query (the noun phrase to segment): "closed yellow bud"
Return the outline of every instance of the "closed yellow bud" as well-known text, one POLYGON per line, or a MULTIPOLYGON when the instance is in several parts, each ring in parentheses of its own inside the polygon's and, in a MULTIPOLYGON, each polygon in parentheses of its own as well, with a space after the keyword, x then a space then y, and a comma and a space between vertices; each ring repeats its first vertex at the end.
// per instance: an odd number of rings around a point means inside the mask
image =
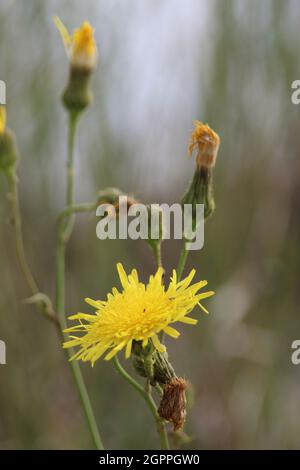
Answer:
POLYGON ((73 66, 82 67, 92 69, 96 66, 97 58, 97 52, 96 43, 94 37, 94 30, 89 23, 85 21, 80 28, 76 29, 73 35, 71 53, 71 62, 73 66))
POLYGON ((84 110, 92 102, 92 93, 90 83, 91 74, 95 67, 97 62, 97 49, 94 37, 94 30, 86 20, 71 36, 67 29, 58 17, 54 17, 54 21, 60 33, 66 49, 70 62, 70 71, 68 83, 62 97, 63 103, 67 110, 75 114, 84 110))
POLYGON ((56 15, 53 19, 56 26, 60 33, 68 55, 70 59, 71 66, 81 68, 83 68, 91 70, 95 68, 97 61, 97 49, 94 37, 94 30, 88 21, 84 21, 81 26, 74 31, 73 35, 70 35, 67 29, 60 19, 56 15))

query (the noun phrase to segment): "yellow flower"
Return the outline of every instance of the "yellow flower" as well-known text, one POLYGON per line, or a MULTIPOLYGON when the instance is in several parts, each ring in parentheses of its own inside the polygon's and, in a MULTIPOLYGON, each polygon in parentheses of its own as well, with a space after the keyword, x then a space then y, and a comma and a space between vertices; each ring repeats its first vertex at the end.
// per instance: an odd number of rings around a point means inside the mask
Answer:
POLYGON ((196 147, 196 162, 198 167, 203 167, 210 168, 214 166, 216 161, 218 151, 220 143, 220 139, 217 133, 210 128, 208 124, 204 124, 196 119, 194 122, 195 128, 191 135, 191 139, 188 150, 190 157, 196 147))
POLYGON ((69 33, 67 29, 60 19, 56 16, 54 19, 55 24, 60 33, 68 54, 70 57, 71 65, 77 67, 81 67, 89 69, 95 68, 97 60, 97 49, 94 37, 94 30, 89 23, 86 21, 82 23, 81 27, 75 30, 72 36, 69 33))
POLYGON ((190 285, 195 273, 194 269, 183 281, 177 281, 175 269, 167 289, 163 283, 163 269, 159 268, 154 276, 150 276, 147 286, 139 281, 138 275, 135 269, 127 276, 122 265, 118 262, 117 267, 123 290, 119 292, 115 287, 108 295, 106 301, 85 299, 87 303, 96 309, 96 314, 79 313, 70 317, 69 320, 78 320, 79 324, 65 330, 71 339, 62 346, 66 348, 79 346, 80 348, 72 358, 84 361, 90 361, 92 365, 106 352, 105 360, 109 360, 125 347, 125 358, 130 358, 133 341, 140 341, 145 348, 150 340, 159 352, 165 352, 165 347, 160 343, 157 334, 162 331, 175 339, 181 334, 170 325, 177 322, 195 325, 197 320, 187 316, 197 304, 207 313, 206 309, 201 305, 200 301, 213 295, 212 291, 199 293, 200 289, 207 285, 207 281, 201 281, 190 285), (81 332, 81 337, 73 335, 81 332))
POLYGON ((6 110, 5 106, 1 105, 0 108, 0 133, 3 133, 5 131, 6 125, 6 110))

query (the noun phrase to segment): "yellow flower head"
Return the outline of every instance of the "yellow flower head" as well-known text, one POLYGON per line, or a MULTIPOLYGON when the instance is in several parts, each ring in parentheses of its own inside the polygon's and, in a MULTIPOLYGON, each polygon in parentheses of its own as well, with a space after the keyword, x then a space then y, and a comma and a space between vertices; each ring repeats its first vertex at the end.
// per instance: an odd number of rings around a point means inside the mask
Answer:
POLYGON ((97 49, 94 37, 94 30, 89 23, 86 21, 82 23, 81 27, 75 30, 72 36, 69 33, 67 29, 58 17, 54 17, 54 21, 61 35, 72 65, 76 67, 81 67, 91 69, 95 68, 97 60, 97 49))
POLYGON ((195 128, 191 135, 191 139, 188 150, 190 157, 195 149, 196 149, 196 162, 198 167, 212 168, 215 164, 220 143, 220 139, 217 133, 210 128, 208 124, 203 124, 202 122, 195 120, 194 122, 195 128))
POLYGON ((196 319, 190 318, 188 315, 197 304, 207 313, 206 309, 201 305, 200 301, 213 295, 212 291, 199 293, 200 289, 207 285, 207 281, 201 281, 190 285, 195 273, 194 269, 183 281, 177 281, 175 269, 167 289, 162 282, 163 269, 159 268, 154 276, 150 276, 147 286, 139 281, 138 275, 135 269, 128 276, 124 270, 122 264, 118 262, 117 267, 123 290, 119 292, 115 287, 108 295, 106 301, 94 300, 87 298, 86 302, 96 309, 96 314, 79 313, 70 317, 69 320, 78 320, 79 324, 65 330, 70 335, 70 340, 64 343, 63 347, 66 348, 79 346, 80 348, 72 358, 84 361, 90 361, 92 365, 106 352, 105 360, 109 360, 125 347, 125 358, 130 358, 133 341, 140 341, 145 348, 150 340, 158 351, 164 352, 165 348, 159 341, 157 334, 162 331, 175 339, 181 334, 170 325, 176 322, 185 323, 193 325, 197 323, 196 319), (77 332, 82 336, 76 336, 77 332))
POLYGON ((0 108, 0 133, 3 133, 5 131, 6 125, 6 110, 5 106, 1 105, 0 108))

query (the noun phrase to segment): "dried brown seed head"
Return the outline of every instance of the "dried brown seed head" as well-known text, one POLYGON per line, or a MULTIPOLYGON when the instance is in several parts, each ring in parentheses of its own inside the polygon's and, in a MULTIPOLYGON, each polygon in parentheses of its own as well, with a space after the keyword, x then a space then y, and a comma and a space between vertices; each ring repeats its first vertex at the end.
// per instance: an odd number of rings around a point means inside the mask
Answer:
POLYGON ((182 378, 177 378, 177 377, 170 380, 164 387, 164 391, 162 399, 158 409, 158 413, 160 417, 172 423, 175 431, 181 430, 185 422, 186 410, 186 406, 185 391, 187 387, 186 381, 182 378))

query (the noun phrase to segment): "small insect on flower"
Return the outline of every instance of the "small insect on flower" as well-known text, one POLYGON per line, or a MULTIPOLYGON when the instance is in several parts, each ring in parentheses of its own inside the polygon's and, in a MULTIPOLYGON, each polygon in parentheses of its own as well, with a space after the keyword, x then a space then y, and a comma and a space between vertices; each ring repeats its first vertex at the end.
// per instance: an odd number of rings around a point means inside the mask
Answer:
POLYGON ((187 316, 197 304, 207 313, 208 313, 199 301, 212 296, 215 292, 210 291, 199 293, 201 289, 207 285, 207 281, 200 281, 192 285, 190 285, 195 275, 195 269, 184 279, 178 282, 174 269, 168 288, 163 285, 163 269, 159 268, 155 275, 151 275, 147 285, 139 281, 138 274, 134 268, 129 276, 124 271, 122 264, 118 262, 117 267, 122 287, 121 293, 114 287, 105 301, 85 299, 87 303, 96 309, 96 314, 79 313, 68 318, 72 320, 78 320, 79 324, 64 331, 69 334, 70 340, 64 343, 63 347, 66 348, 79 346, 80 348, 71 359, 90 361, 92 365, 106 352, 105 360, 109 360, 125 347, 125 357, 130 358, 133 341, 139 341, 145 348, 150 340, 159 352, 165 352, 165 348, 158 339, 158 333, 163 332, 174 338, 178 338, 180 333, 170 325, 177 322, 195 325, 197 320, 187 316), (78 333, 82 336, 73 336, 78 333))
POLYGON ((194 122, 195 128, 191 135, 191 139, 188 150, 190 157, 193 153, 194 149, 196 149, 196 161, 198 168, 202 167, 211 168, 215 166, 218 151, 220 143, 220 139, 217 133, 210 128, 208 124, 204 124, 196 119, 194 122))
POLYGON ((95 68, 97 61, 97 49, 94 37, 94 30, 86 20, 79 28, 75 30, 72 36, 69 33, 67 29, 60 19, 56 16, 54 19, 55 24, 60 33, 72 66, 81 68, 86 68, 91 70, 95 68))

